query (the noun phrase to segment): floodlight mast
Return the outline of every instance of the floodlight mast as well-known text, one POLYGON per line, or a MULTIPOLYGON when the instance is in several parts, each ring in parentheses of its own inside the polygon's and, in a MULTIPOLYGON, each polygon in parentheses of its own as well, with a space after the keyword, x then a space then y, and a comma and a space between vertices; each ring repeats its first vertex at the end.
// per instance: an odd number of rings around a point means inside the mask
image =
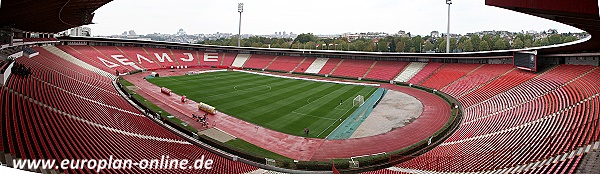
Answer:
POLYGON ((446 48, 446 53, 449 53, 450 51, 450 5, 452 4, 452 0, 446 0, 446 4, 448 4, 448 17, 447 30, 446 43, 447 41, 446 48))
POLYGON ((238 47, 241 47, 241 19, 243 10, 243 6, 244 4, 242 3, 238 3, 238 11, 240 15, 239 19, 239 23, 238 38, 238 47))

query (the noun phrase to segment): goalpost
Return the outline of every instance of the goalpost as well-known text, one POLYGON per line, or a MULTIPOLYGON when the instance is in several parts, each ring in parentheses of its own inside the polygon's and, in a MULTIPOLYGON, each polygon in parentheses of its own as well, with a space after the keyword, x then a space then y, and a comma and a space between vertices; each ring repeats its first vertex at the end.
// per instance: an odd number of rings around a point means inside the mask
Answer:
POLYGON ((364 103, 364 96, 360 95, 356 96, 353 100, 353 107, 359 107, 363 105, 364 103))

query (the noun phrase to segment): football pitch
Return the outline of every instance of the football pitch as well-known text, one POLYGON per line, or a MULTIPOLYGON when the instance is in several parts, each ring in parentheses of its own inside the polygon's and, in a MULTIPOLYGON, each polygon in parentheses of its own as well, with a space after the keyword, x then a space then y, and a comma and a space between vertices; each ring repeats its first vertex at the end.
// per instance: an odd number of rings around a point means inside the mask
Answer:
POLYGON ((299 136, 305 136, 304 129, 309 128, 309 137, 318 138, 325 138, 334 130, 357 108, 353 106, 353 99, 358 95, 363 95, 366 101, 376 89, 375 87, 309 81, 266 76, 240 72, 225 71, 221 72, 214 72, 192 75, 152 78, 147 81, 161 87, 167 87, 177 94, 184 95, 189 99, 198 102, 203 102, 215 107, 217 111, 227 114, 272 130, 299 136))

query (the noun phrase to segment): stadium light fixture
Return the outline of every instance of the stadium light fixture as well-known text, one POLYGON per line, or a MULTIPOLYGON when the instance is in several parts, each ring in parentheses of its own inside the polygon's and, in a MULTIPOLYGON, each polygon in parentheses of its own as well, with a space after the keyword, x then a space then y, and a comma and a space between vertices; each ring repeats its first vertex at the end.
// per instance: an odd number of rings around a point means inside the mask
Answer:
POLYGON ((242 46, 241 45, 241 20, 243 9, 243 5, 245 4, 241 3, 238 3, 238 11, 240 15, 239 19, 239 23, 238 38, 238 47, 242 46))
POLYGON ((446 48, 446 53, 449 53, 450 51, 450 5, 452 4, 452 0, 446 0, 446 4, 448 4, 448 17, 447 30, 446 43, 447 41, 446 48))

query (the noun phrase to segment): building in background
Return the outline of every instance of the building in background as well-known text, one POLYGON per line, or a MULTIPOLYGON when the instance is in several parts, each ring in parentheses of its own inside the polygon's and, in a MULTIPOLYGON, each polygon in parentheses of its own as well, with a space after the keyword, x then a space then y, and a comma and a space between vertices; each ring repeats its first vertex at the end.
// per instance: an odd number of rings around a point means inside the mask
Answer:
POLYGON ((430 34, 431 37, 436 38, 440 37, 440 33, 437 31, 432 31, 430 34))
POLYGON ((70 36, 92 36, 91 29, 92 28, 86 27, 75 27, 70 30, 70 36))

